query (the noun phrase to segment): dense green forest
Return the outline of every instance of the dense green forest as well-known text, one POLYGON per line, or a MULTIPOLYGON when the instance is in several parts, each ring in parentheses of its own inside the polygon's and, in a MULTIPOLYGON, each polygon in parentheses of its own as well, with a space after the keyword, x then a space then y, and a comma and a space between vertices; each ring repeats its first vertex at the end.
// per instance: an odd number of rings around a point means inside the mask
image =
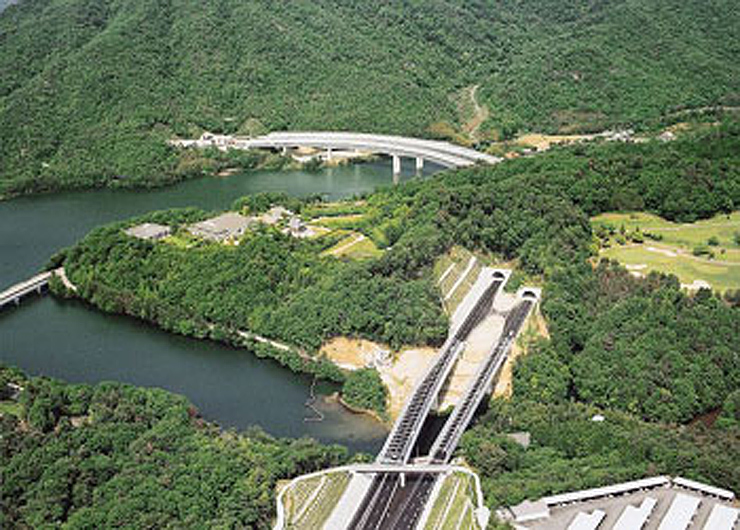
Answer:
POLYGON ((17 3, 17 0, 0 0, 0 11, 4 10, 7 7, 12 4, 17 3))
POLYGON ((470 87, 478 86, 478 101, 489 108, 489 117, 480 130, 482 140, 507 137, 521 130, 562 131, 600 130, 612 126, 650 126, 655 120, 685 108, 738 104, 740 14, 732 0, 623 0, 582 2, 575 0, 428 0, 378 4, 351 0, 279 3, 262 0, 209 2, 149 0, 24 0, 0 13, 0 195, 86 186, 158 184, 201 173, 203 162, 169 148, 165 141, 175 135, 192 136, 204 130, 247 134, 280 129, 338 129, 428 135, 444 130, 459 131, 469 118, 462 110, 470 87))
POLYGON ((631 415, 570 402, 549 403, 528 400, 516 393, 511 401, 496 400, 474 428, 463 436, 460 452, 481 475, 486 502, 493 508, 516 504, 526 499, 534 500, 548 494, 602 486, 628 480, 663 474, 688 477, 735 491, 740 490, 740 425, 730 429, 707 428, 703 425, 682 428, 644 422, 631 415), (505 434, 529 431, 532 445, 525 449, 505 434), (592 421, 593 415, 602 414, 605 421, 592 421))
POLYGON ((109 528, 271 528, 275 507, 276 481, 347 462, 347 450, 337 446, 322 446, 311 440, 276 439, 257 430, 242 433, 226 432, 203 420, 187 400, 162 390, 138 388, 122 384, 74 385, 43 378, 28 378, 16 370, 0 367, 0 526, 4 528, 60 528, 90 529, 109 528), (8 382, 22 386, 17 404, 10 400, 8 382))
MULTIPOLYGON (((654 274, 638 280, 614 262, 595 263, 594 239, 588 217, 607 211, 641 208, 675 220, 690 221, 728 212, 740 205, 740 122, 730 120, 667 144, 657 141, 641 144, 599 143, 555 149, 538 157, 439 174, 433 178, 378 190, 363 199, 369 214, 355 225, 386 250, 378 257, 355 263, 335 260, 322 269, 321 278, 313 280, 311 265, 322 242, 296 242, 269 232, 258 232, 231 252, 247 263, 258 262, 261 279, 230 270, 238 263, 224 254, 219 264, 184 253, 165 252, 165 261, 151 262, 161 245, 132 241, 122 235, 120 224, 96 230, 77 246, 57 257, 82 286, 82 296, 105 308, 154 319, 161 306, 185 316, 185 321, 218 317, 217 307, 195 303, 186 297, 208 286, 219 294, 243 277, 250 298, 285 296, 262 330, 272 336, 299 340, 303 337, 329 338, 336 330, 376 339, 412 337, 437 342, 444 334, 444 325, 434 317, 437 304, 429 270, 437 258, 455 243, 516 264, 522 274, 539 277, 545 287, 542 308, 552 337, 530 346, 531 353, 516 365, 513 402, 495 408, 466 439, 461 451, 484 476, 490 502, 514 502, 532 496, 662 472, 684 474, 738 490, 740 482, 732 463, 737 457, 740 416, 738 345, 740 311, 709 290, 683 293, 676 278, 654 274), (441 325, 431 335, 395 321, 393 293, 412 293, 430 320, 441 325), (535 436, 534 448, 525 452, 497 435, 512 429, 531 430, 535 436), (209 277, 179 276, 187 263, 209 264, 209 277), (264 287, 273 259, 285 273, 270 289, 264 287), (597 427, 589 419, 599 410, 610 420, 597 427), (333 305, 331 310, 307 310, 323 300, 333 305), (366 308, 377 307, 377 320, 366 315, 366 308), (614 445, 632 439, 629 451, 614 445), (341 308, 343 318, 333 320, 334 308, 341 308), (330 295, 336 289, 343 293, 337 300, 330 295), (363 290, 364 281, 378 289, 363 290), (293 279, 293 268, 304 272, 293 279)), ((358 403, 374 408, 383 392, 369 372, 344 385, 358 403)), ((266 208, 275 197, 255 197, 238 202, 239 206, 266 208)), ((294 200, 289 205, 299 211, 316 211, 320 203, 294 200)), ((203 214, 183 211, 152 214, 152 220, 203 214)), ((239 307, 222 313, 259 323, 239 307)), ((355 202, 333 207, 351 212, 355 202)), ((202 247, 196 252, 228 252, 202 247)))
POLYGON ((121 227, 145 221, 165 222, 176 230, 188 222, 206 217, 207 213, 192 209, 162 212, 95 230, 63 257, 69 276, 80 289, 81 296, 106 311, 125 313, 154 322, 169 330, 187 335, 208 336, 212 323, 229 330, 254 332, 298 346, 313 355, 327 338, 343 335, 361 336, 393 345, 439 343, 444 339, 447 327, 432 283, 426 278, 408 279, 372 273, 372 263, 343 261, 320 254, 331 241, 292 238, 273 228, 258 229, 243 237, 238 246, 202 242, 194 247, 140 240, 126 235, 121 227))
POLYGON ((342 389, 342 398, 345 403, 354 408, 374 411, 380 418, 387 419, 387 402, 388 392, 376 369, 361 369, 351 373, 347 378, 342 389))
MULTIPOLYGON (((324 340, 340 335, 358 336, 392 344, 439 344, 447 329, 428 269, 454 242, 507 260, 516 259, 521 270, 544 277, 546 284, 544 310, 553 331, 553 359, 566 364, 574 379, 567 384, 576 397, 605 406, 617 406, 656 420, 681 421, 720 405, 728 392, 738 383, 731 339, 738 334, 738 313, 711 297, 687 299, 672 280, 635 281, 619 270, 605 266, 594 271, 588 264, 593 239, 588 217, 605 211, 641 208, 678 220, 693 220, 736 208, 740 203, 740 121, 732 121, 671 143, 653 142, 642 144, 601 143, 557 149, 537 157, 489 167, 443 173, 433 179, 382 189, 364 198, 368 212, 355 227, 387 250, 380 257, 353 263, 320 254, 334 240, 297 240, 270 228, 251 232, 237 247, 203 243, 192 248, 137 240, 125 235, 120 228, 146 220, 166 223, 175 227, 208 215, 198 210, 165 211, 98 229, 56 260, 66 266, 82 297, 106 310, 131 314, 180 333, 206 337, 212 324, 259 333, 315 352, 324 340), (604 361, 620 358, 614 352, 634 352, 637 369, 651 372, 643 383, 668 395, 651 395, 663 404, 658 408, 637 385, 607 394, 585 375, 597 364, 606 383, 619 385, 613 372, 626 367, 604 361), (699 381, 704 370, 715 364, 717 377, 699 381), (650 363, 661 361, 670 364, 663 372, 651 370, 650 363), (701 364, 691 360, 695 355, 706 355, 701 364), (660 373, 665 385, 653 386, 660 373)), ((260 194, 237 202, 235 208, 261 210, 278 200, 300 212, 317 211, 317 202, 260 194)))

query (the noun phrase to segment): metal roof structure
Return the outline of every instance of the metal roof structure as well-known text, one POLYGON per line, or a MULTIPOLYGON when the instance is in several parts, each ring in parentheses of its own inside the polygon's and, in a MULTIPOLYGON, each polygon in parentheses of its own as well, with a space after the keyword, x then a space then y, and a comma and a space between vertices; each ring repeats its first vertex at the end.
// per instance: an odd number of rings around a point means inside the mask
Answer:
POLYGON ((599 526, 606 515, 604 511, 599 510, 595 510, 590 513, 579 512, 571 524, 569 525, 567 530, 595 530, 599 526))
POLYGON ((194 224, 189 227, 189 231, 194 235, 217 241, 222 241, 228 238, 242 235, 244 232, 254 221, 250 218, 245 217, 240 214, 233 212, 227 212, 216 217, 194 224))
POLYGON ((170 235, 171 231, 170 227, 154 223, 144 223, 129 228, 125 230, 125 233, 130 236, 145 240, 150 240, 159 239, 170 235))
POLYGON ((516 522, 523 522, 550 517, 550 513, 547 505, 541 501, 532 502, 532 501, 525 500, 525 501, 511 508, 512 513, 516 522))
POLYGON ((682 493, 678 493, 675 497, 668 510, 662 520, 658 530, 684 530, 688 528, 692 521, 697 509, 701 503, 701 499, 682 493))
POLYGON ((674 485, 693 490, 709 495, 718 497, 728 501, 733 501, 735 498, 735 494, 731 491, 680 477, 677 477, 672 480, 674 485))
POLYGON ((499 509, 497 513, 502 520, 511 521, 518 530, 569 530, 579 513, 588 514, 598 509, 606 514, 598 527, 599 530, 740 530, 740 508, 731 504, 736 495, 730 491, 685 479, 659 476, 605 487, 543 497, 536 502, 528 501, 519 505, 499 509), (530 505, 546 506, 547 510, 531 510, 530 505), (521 511, 527 520, 518 518, 521 511))
POLYGON ((670 477, 660 476, 658 477, 648 478, 604 487, 567 493, 545 497, 541 499, 549 506, 583 501, 613 495, 623 494, 637 490, 653 488, 670 484, 670 477))
POLYGON ((717 504, 712 510, 707 521, 702 530, 732 530, 740 517, 740 509, 739 509, 717 504))
POLYGON ((657 499, 650 497, 644 499, 639 508, 631 505, 626 507, 615 524, 612 530, 641 530, 645 525, 657 503, 657 499))

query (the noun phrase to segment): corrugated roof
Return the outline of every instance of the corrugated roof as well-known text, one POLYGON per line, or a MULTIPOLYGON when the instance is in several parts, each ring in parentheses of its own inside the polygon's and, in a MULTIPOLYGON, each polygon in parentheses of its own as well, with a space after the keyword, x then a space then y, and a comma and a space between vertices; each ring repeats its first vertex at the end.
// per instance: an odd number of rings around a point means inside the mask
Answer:
POLYGON ((642 529, 657 503, 656 499, 649 497, 644 499, 639 508, 631 505, 626 507, 617 521, 612 530, 638 530, 642 529))
POLYGON ((671 505, 662 520, 658 530, 685 530, 690 525, 698 507, 701 503, 701 499, 682 493, 678 493, 675 497, 671 505))
POLYGON ((724 505, 716 504, 702 530, 733 530, 737 521, 740 517, 740 510, 730 507, 724 505))
POLYGON ((573 521, 568 527, 568 530, 595 530, 600 525, 606 514, 600 510, 595 510, 591 513, 579 512, 573 521))
POLYGON ((735 499, 735 494, 731 491, 680 477, 673 478, 673 483, 676 485, 695 490, 711 495, 726 499, 731 501, 735 499))
POLYGON ((636 490, 652 488, 670 484, 670 478, 663 476, 643 479, 605 487, 591 489, 550 496, 540 499, 550 506, 559 504, 563 504, 612 495, 621 494, 636 490))

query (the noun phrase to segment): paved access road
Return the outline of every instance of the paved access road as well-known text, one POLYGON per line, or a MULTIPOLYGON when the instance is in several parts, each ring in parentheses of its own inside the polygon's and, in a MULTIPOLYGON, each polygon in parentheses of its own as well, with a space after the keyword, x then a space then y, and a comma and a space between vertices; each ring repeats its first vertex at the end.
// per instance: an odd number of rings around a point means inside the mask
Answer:
POLYGON ((349 530, 413 530, 422 514, 438 475, 430 474, 407 474, 404 481, 399 473, 381 473, 376 476, 369 490, 349 527, 349 530))

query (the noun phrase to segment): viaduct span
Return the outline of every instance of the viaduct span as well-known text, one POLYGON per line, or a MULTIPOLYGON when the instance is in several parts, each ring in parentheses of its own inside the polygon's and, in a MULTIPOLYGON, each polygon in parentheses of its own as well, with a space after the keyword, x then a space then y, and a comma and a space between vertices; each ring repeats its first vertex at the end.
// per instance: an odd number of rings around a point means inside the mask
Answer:
MULTIPOLYGON (((357 473, 370 473, 373 479, 355 491, 354 500, 342 498, 338 508, 324 528, 345 528, 349 530, 369 530, 373 529, 412 530, 421 527, 433 501, 435 485, 439 484, 462 434, 471 422, 477 409, 491 390, 497 374, 508 356, 512 346, 524 323, 539 299, 539 290, 527 288, 520 290, 512 307, 502 312, 494 309, 494 302, 508 279, 508 271, 484 269, 461 306, 459 318, 455 315, 450 333, 436 360, 415 389, 388 437, 374 464, 357 473), (480 364, 468 387, 439 433, 435 437, 428 455, 420 459, 412 459, 426 420, 435 404, 443 386, 459 357, 472 330, 494 311, 504 317, 503 332, 494 338, 485 358, 480 364)), ((481 513, 479 517, 487 519, 487 515, 481 513)))
POLYGON ((417 170, 423 169, 425 159, 447 168, 465 167, 480 163, 493 164, 503 161, 502 159, 468 148, 442 141, 427 140, 408 137, 348 132, 317 132, 275 132, 259 137, 247 138, 217 135, 206 133, 198 140, 173 140, 171 144, 182 147, 216 147, 220 149, 269 149, 312 148, 326 150, 329 159, 333 150, 350 150, 388 155, 393 158, 394 175, 400 172, 402 157, 415 158, 417 170))

